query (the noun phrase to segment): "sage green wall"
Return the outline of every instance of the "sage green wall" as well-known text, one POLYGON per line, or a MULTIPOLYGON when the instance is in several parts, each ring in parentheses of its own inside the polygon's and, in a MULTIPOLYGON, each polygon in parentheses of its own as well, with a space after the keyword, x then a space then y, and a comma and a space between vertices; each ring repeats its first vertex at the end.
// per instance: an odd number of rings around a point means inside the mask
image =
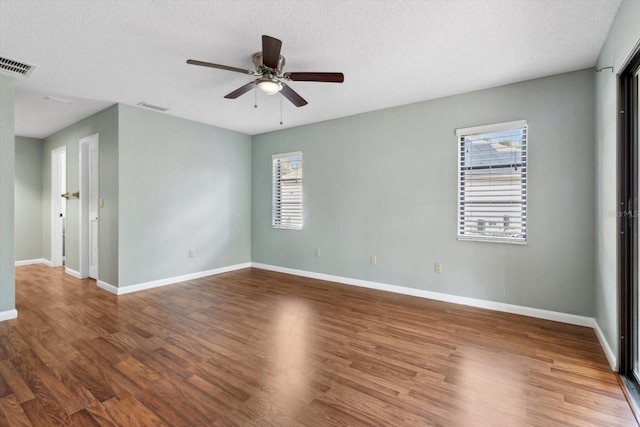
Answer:
POLYGON ((43 181, 42 174, 43 152, 44 140, 15 136, 15 257, 17 261, 39 259, 43 258, 42 235, 42 228, 43 202, 42 197, 43 181))
POLYGON ((594 312, 594 176, 594 71, 589 69, 300 127, 254 136, 252 159, 252 261, 262 263, 579 315, 592 316, 594 312), (457 142, 453 132, 457 128, 511 121, 525 118, 529 125, 529 178, 528 242, 526 246, 460 241, 456 240, 457 179, 457 142), (271 227, 271 154, 302 150, 304 157, 304 229, 300 231, 278 230, 271 227), (442 262, 443 273, 434 273, 434 261, 442 262), (377 255, 377 266, 369 265, 369 255, 377 255), (321 248, 322 257, 315 257, 314 248, 321 248))
POLYGON ((0 313, 15 309, 15 275, 14 271, 15 253, 14 240, 15 234, 14 225, 15 147, 14 120, 14 82, 12 77, 0 74, 0 313))
POLYGON ((129 106, 119 105, 119 112, 120 232, 119 247, 119 287, 144 283, 251 261, 251 136, 129 106), (188 258, 190 248, 194 251, 194 258, 188 258))
MULTIPOLYGON (((43 257, 51 260, 51 151, 66 145, 67 190, 71 193, 79 190, 79 139, 98 133, 99 141, 100 173, 99 177, 100 195, 105 201, 105 206, 99 212, 99 279, 117 287, 118 272, 118 106, 114 105, 94 115, 80 121, 50 136, 45 139, 42 168, 43 184, 43 257)), ((66 266, 74 271, 79 272, 79 199, 70 198, 67 203, 66 256, 66 266)))
POLYGON ((616 200, 617 186, 617 75, 636 44, 640 41, 640 1, 632 0, 623 0, 597 62, 597 67, 614 67, 613 74, 607 70, 597 73, 596 80, 596 211, 596 272, 595 295, 595 318, 614 354, 619 356, 619 324, 617 270, 617 204, 616 200))

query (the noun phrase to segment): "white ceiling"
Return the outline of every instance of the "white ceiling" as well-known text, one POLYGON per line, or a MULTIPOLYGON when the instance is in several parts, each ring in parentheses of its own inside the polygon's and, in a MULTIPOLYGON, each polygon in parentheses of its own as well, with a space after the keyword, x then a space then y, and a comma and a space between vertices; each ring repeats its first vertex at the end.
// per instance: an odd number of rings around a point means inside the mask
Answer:
POLYGON ((30 1, 0 0, 0 55, 40 66, 30 78, 16 78, 16 131, 18 135, 43 138, 114 103, 134 105, 142 101, 170 108, 168 114, 237 131, 254 134, 406 104, 594 66, 621 0, 445 0, 431 1, 198 1, 176 0, 30 1), (262 33, 283 40, 282 54, 286 59, 285 71, 341 71, 346 75, 344 84, 293 82, 289 84, 310 103, 300 109, 283 100, 284 125, 280 125, 280 95, 268 97, 258 93, 258 109, 254 109, 253 91, 231 101, 222 97, 252 79, 247 75, 185 64, 186 59, 196 59, 253 70, 251 55, 260 50, 262 33), (46 94, 72 100, 73 104, 45 101, 46 94))

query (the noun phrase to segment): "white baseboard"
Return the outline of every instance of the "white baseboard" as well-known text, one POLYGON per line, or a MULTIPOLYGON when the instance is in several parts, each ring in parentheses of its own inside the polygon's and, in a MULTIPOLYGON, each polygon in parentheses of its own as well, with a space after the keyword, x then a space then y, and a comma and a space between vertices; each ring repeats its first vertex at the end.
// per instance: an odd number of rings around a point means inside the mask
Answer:
POLYGON ((2 321, 14 319, 18 317, 18 313, 17 310, 13 309, 13 310, 0 311, 0 321, 2 321))
POLYGON ((121 295, 140 291, 173 284, 186 281, 219 274, 251 267, 251 263, 243 263, 204 271, 168 278, 121 287, 115 287, 104 282, 98 280, 97 285, 102 288, 117 295, 121 295))
POLYGON ((107 291, 116 295, 118 295, 118 288, 103 281, 97 279, 96 284, 97 286, 107 291))
POLYGON ((613 371, 617 372, 619 368, 616 356, 605 337, 599 325, 595 319, 593 328, 610 365, 613 371))
POLYGON ((67 267, 65 269, 65 273, 70 275, 76 278, 81 279, 82 279, 80 273, 67 267))
MULTIPOLYGON (((122 287, 116 287, 98 279, 97 286, 116 295, 122 295, 223 273, 251 267, 321 280, 385 291, 435 300, 470 306, 515 314, 593 328, 613 371, 618 371, 617 358, 606 340, 600 327, 594 318, 522 306, 429 291, 401 286, 338 276, 259 263, 249 262, 163 279, 122 287)), ((51 262, 44 259, 16 261, 16 266, 42 263, 51 266, 51 262)), ((17 318, 17 310, 0 311, 0 321, 17 318)), ((79 272, 65 267, 65 272, 76 278, 80 278, 79 272)))
POLYGON ((35 259, 25 260, 15 261, 15 267, 22 266, 38 264, 42 264, 46 265, 50 267, 52 266, 52 262, 43 258, 38 258, 40 259, 35 259))
POLYGON ((590 317, 576 315, 540 309, 497 302, 453 295, 394 285, 337 276, 258 263, 251 263, 251 267, 322 280, 357 286, 413 296, 447 302, 504 312, 588 327, 593 327, 595 320, 590 317))

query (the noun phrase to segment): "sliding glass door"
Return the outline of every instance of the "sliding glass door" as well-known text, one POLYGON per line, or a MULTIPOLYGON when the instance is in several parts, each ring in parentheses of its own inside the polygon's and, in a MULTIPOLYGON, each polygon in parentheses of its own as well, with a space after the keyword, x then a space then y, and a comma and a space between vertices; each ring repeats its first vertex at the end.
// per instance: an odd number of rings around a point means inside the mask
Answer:
MULTIPOLYGON (((632 298, 631 317, 632 327, 630 328, 633 350, 632 354, 633 366, 633 378, 636 385, 640 384, 640 280, 638 273, 638 266, 640 266, 640 254, 638 238, 639 233, 638 226, 638 212, 636 209, 633 213, 634 220, 635 260, 633 279, 634 283, 628 295, 632 298)), ((636 200, 640 200, 640 191, 638 183, 638 129, 640 121, 640 88, 638 82, 639 80, 640 70, 636 70, 629 80, 627 99, 628 104, 626 108, 632 115, 631 119, 627 125, 626 136, 631 140, 629 141, 635 148, 636 157, 635 174, 634 180, 636 183, 636 200)))
POLYGON ((640 414, 640 352, 640 219, 638 218, 640 194, 639 175, 639 151, 640 97, 639 86, 640 64, 640 47, 619 75, 619 183, 618 203, 621 213, 618 227, 619 252, 620 314, 620 363, 619 372, 637 418, 640 414))

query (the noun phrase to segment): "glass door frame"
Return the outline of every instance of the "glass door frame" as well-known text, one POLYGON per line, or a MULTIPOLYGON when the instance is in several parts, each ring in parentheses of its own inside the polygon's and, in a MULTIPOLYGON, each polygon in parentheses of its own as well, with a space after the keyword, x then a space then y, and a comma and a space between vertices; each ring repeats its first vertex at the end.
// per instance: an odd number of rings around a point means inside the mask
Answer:
POLYGON ((619 217, 618 228, 619 268, 618 272, 620 325, 619 358, 619 371, 621 382, 637 419, 640 419, 640 372, 634 372, 636 362, 640 360, 639 348, 640 334, 639 251, 640 246, 639 237, 640 225, 638 217, 639 207, 639 169, 638 162, 640 121, 639 117, 638 74, 640 70, 640 46, 636 46, 630 60, 624 67, 618 77, 618 132, 619 136, 618 149, 618 210, 622 213, 619 217))

